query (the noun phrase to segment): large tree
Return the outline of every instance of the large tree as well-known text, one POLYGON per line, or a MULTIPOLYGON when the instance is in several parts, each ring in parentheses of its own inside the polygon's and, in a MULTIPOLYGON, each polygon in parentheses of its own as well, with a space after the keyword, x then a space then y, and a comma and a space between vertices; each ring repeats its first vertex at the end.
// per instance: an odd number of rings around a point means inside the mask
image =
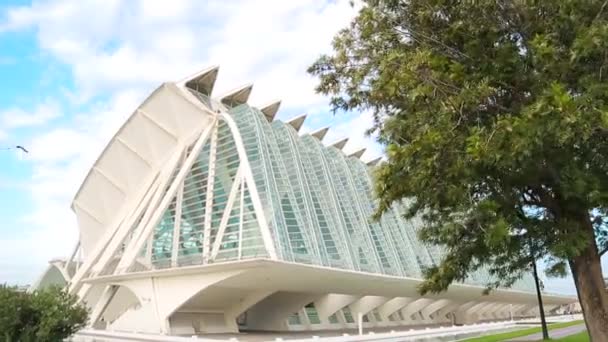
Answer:
POLYGON ((550 258, 554 263, 553 272, 570 266, 592 341, 608 341, 608 300, 601 271, 600 254, 605 248, 605 225, 608 209, 608 1, 580 0, 540 1, 508 0, 480 1, 418 0, 367 0, 352 24, 335 36, 333 54, 320 57, 309 71, 320 78, 319 92, 333 96, 331 102, 335 110, 368 110, 374 113, 375 125, 372 129, 386 146, 387 161, 378 168, 376 183, 380 214, 395 202, 407 198, 412 203, 408 215, 421 215, 426 223, 420 233, 422 240, 443 246, 446 253, 441 263, 426 270, 422 293, 444 291, 453 282, 463 281, 469 273, 481 267, 488 269, 495 279, 488 287, 509 286, 524 272, 529 272, 530 256, 550 258))

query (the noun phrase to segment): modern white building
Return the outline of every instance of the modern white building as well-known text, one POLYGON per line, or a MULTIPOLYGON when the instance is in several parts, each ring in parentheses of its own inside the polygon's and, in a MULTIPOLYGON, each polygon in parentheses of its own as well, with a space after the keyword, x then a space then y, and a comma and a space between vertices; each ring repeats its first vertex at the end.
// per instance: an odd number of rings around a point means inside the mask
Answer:
MULTIPOLYGON (((512 288, 481 294, 488 277, 483 271, 473 275, 463 284, 457 284, 441 295, 420 297, 416 291, 423 267, 439 261, 441 250, 421 244, 415 235, 421 221, 403 219, 405 204, 397 205, 377 222, 368 219, 374 210, 370 174, 375 162, 365 163, 360 160, 363 150, 347 155, 342 152, 346 139, 330 144, 322 143, 327 128, 308 134, 299 134, 305 115, 286 122, 274 120, 280 102, 255 107, 246 103, 253 86, 247 85, 221 97, 211 96, 219 68, 213 67, 178 83, 164 83, 140 105, 115 135, 90 170, 71 205, 78 220, 80 239, 69 260, 54 260, 34 288, 62 283, 91 307, 91 328, 165 334, 191 334, 251 330, 274 331, 354 328, 357 316, 362 315, 365 326, 390 326, 444 323, 465 323, 535 314, 536 296, 531 278, 524 278, 512 288)), ((573 297, 544 295, 547 310, 577 301, 573 297)))

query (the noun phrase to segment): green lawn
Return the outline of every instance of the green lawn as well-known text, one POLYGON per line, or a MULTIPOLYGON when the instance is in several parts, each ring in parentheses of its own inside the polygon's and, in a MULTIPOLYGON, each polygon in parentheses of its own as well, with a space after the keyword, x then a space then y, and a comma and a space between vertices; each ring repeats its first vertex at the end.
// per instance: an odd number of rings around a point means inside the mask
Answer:
MULTIPOLYGON (((483 336, 465 340, 462 342, 496 342, 503 341, 509 339, 528 335, 536 333, 541 332, 541 327, 535 327, 509 332, 492 335, 483 336)), ((561 323, 556 323, 548 325, 549 330, 562 328, 570 326, 577 325, 584 322, 581 320, 569 322, 561 323)), ((561 339, 556 341, 578 342, 589 341, 584 339, 578 340, 561 339)), ((578 336, 578 334, 573 336, 578 336)), ((582 336, 586 335, 586 333, 582 336)))
POLYGON ((577 334, 566 337, 559 339, 553 340, 551 341, 570 342, 589 342, 589 337, 587 332, 582 332, 577 334))

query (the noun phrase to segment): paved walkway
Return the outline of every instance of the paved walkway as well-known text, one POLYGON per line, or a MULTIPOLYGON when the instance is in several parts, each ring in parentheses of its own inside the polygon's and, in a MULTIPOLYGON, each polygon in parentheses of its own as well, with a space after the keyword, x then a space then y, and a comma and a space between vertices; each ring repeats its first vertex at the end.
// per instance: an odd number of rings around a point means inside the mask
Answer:
MULTIPOLYGON (((581 324, 567 327, 558 329, 549 330, 549 337, 552 339, 564 337, 578 333, 586 330, 586 327, 584 323, 581 324)), ((519 341, 517 342, 530 341, 538 341, 542 340, 542 332, 537 333, 508 340, 509 342, 514 341, 512 342, 519 341)))

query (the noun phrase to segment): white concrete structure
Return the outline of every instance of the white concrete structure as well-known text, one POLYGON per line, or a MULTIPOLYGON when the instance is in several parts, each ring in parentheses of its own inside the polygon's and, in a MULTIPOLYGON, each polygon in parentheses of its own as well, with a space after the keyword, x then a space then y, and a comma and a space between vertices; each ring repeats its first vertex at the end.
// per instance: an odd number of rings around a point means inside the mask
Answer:
MULTIPOLYGON (((285 123, 274 119, 281 102, 274 102, 259 109, 246 104, 253 86, 245 86, 216 99, 210 97, 219 68, 211 68, 177 83, 164 83, 147 98, 115 135, 91 169, 75 197, 72 207, 78 219, 81 239, 68 260, 53 262, 36 286, 63 283, 91 308, 91 328, 158 334, 186 334, 236 332, 242 329, 276 331, 353 328, 360 313, 366 327, 447 323, 463 323, 509 317, 509 310, 516 306, 515 317, 533 313, 536 301, 529 278, 522 279, 513 290, 497 290, 482 297, 483 286, 490 277, 481 271, 441 295, 421 298, 416 291, 423 267, 438 261, 442 253, 436 248, 422 245, 415 236, 421 220, 403 220, 404 205, 397 205, 378 222, 368 220, 375 206, 371 193, 370 167, 359 160, 364 150, 346 156, 342 151, 345 139, 327 147, 321 143, 327 129, 299 136, 298 131, 305 119, 305 114, 285 123)), ((546 295, 545 300, 548 309, 573 302, 576 298, 546 295)))

